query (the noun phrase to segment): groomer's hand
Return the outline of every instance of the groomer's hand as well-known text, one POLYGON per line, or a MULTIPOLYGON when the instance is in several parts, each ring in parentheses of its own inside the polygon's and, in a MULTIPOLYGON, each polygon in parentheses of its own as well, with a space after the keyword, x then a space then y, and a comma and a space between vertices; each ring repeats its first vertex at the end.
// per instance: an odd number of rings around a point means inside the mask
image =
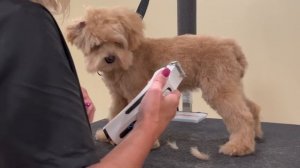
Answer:
POLYGON ((138 117, 138 121, 137 124, 141 126, 149 129, 153 129, 155 136, 159 136, 164 130, 175 115, 179 102, 181 94, 177 89, 166 96, 162 95, 163 90, 162 90, 170 74, 170 70, 168 68, 164 68, 155 78, 151 86, 142 100, 140 108, 141 112, 138 117))
POLYGON ((90 122, 94 121, 93 120, 96 109, 93 103, 88 94, 87 90, 85 88, 81 87, 81 89, 83 96, 84 100, 84 104, 86 109, 89 121, 90 122))
POLYGON ((152 84, 141 102, 140 111, 138 118, 133 130, 126 136, 126 138, 111 151, 107 155, 100 160, 102 161, 90 167, 91 168, 140 168, 143 164, 153 145, 155 141, 165 129, 168 124, 174 116, 176 112, 180 97, 180 93, 177 90, 170 93, 169 95, 165 96, 162 95, 162 91, 164 84, 165 84, 170 73, 170 69, 164 69, 161 73, 157 74, 152 84))

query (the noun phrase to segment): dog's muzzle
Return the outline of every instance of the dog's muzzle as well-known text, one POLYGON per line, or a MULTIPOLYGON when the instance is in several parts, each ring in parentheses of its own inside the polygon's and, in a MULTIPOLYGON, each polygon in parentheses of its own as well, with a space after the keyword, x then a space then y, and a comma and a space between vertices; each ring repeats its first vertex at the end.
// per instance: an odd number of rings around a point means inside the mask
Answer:
POLYGON ((115 61, 116 57, 117 56, 111 55, 108 56, 103 59, 107 62, 105 63, 111 64, 115 61))

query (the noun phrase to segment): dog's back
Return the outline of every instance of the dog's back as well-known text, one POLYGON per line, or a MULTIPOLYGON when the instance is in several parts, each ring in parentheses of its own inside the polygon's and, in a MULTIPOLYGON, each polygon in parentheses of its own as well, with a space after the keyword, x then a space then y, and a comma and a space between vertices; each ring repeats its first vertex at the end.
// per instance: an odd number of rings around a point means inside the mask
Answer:
POLYGON ((134 51, 134 56, 137 64, 144 64, 149 70, 153 71, 158 68, 163 66, 171 61, 179 61, 183 68, 187 74, 187 78, 183 82, 179 88, 183 90, 193 90, 201 87, 201 81, 210 78, 217 81, 221 81, 227 78, 238 80, 243 77, 247 63, 244 55, 239 46, 231 39, 225 39, 207 36, 191 35, 183 35, 181 36, 177 36, 173 38, 160 38, 156 39, 150 38, 146 38, 142 43, 138 49, 134 51))

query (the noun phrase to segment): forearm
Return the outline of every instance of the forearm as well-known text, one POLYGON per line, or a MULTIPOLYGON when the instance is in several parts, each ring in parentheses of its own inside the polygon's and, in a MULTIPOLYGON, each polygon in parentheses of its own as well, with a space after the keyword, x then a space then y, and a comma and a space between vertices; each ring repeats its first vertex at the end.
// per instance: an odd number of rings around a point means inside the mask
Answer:
POLYGON ((102 161, 97 164, 92 166, 91 168, 121 168, 119 167, 126 168, 138 168, 142 167, 143 164, 155 141, 158 137, 159 132, 151 128, 144 126, 137 126, 127 137, 108 154, 103 158, 100 160, 102 161))

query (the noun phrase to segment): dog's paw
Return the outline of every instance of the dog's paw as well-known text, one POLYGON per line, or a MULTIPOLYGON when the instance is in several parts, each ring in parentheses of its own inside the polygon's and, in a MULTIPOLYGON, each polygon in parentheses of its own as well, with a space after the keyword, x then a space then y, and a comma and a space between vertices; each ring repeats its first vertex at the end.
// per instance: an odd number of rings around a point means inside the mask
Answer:
POLYGON ((255 150, 255 149, 254 145, 236 144, 229 142, 227 142, 227 143, 221 146, 219 150, 219 154, 220 153, 231 156, 242 156, 250 154, 254 152, 255 150))
POLYGON ((152 150, 157 149, 160 147, 160 143, 158 139, 157 139, 153 145, 152 148, 152 150))
POLYGON ((258 139, 263 139, 263 132, 260 126, 258 126, 255 130, 255 138, 258 139))
POLYGON ((95 135, 95 139, 101 142, 109 142, 106 136, 105 135, 104 131, 102 129, 98 129, 100 130, 97 130, 95 135))

